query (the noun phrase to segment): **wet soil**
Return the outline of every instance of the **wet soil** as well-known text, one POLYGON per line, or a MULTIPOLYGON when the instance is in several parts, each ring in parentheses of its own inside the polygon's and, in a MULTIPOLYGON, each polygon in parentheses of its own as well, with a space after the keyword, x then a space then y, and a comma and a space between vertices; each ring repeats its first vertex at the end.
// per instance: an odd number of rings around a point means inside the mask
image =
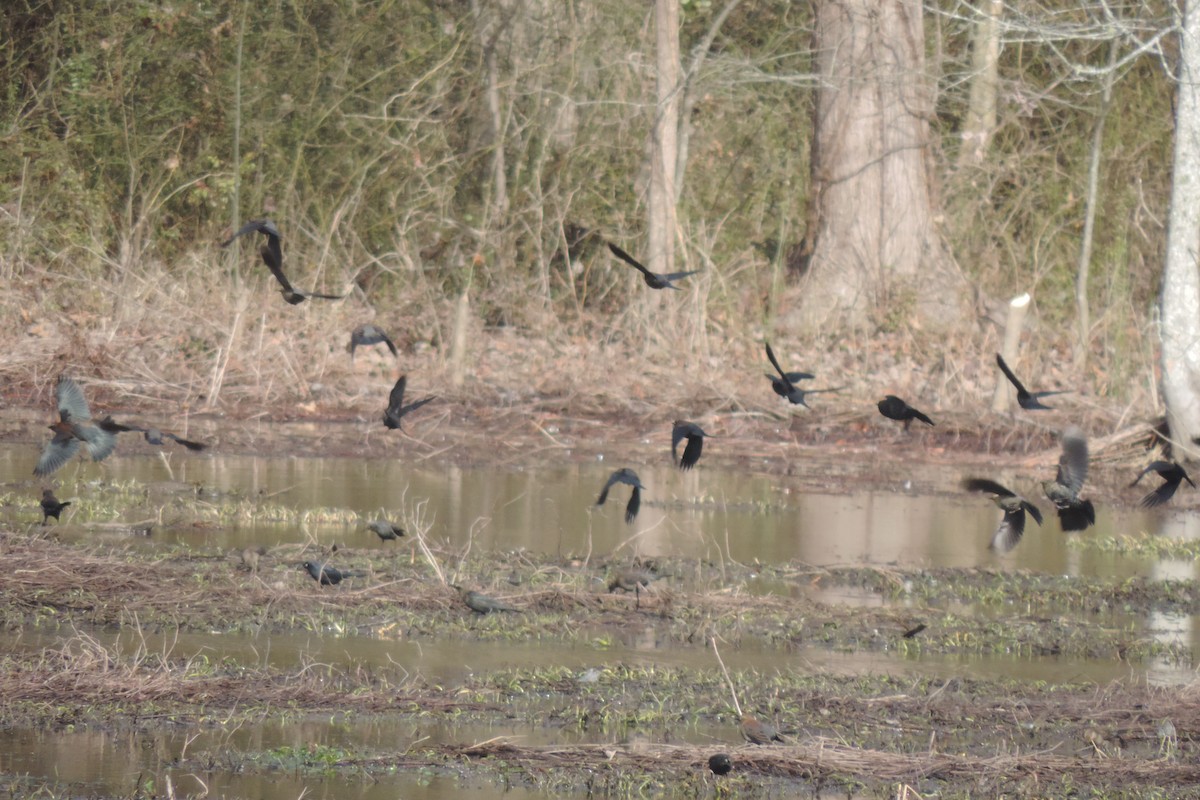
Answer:
MULTIPOLYGON (((1140 634, 1114 615, 1197 614, 1200 598, 1190 581, 1085 579, 984 569, 897 569, 663 561, 656 566, 672 577, 637 597, 605 591, 612 563, 526 553, 442 552, 429 543, 396 554, 356 547, 338 551, 338 565, 364 573, 335 587, 319 587, 295 566, 311 554, 309 546, 277 546, 250 569, 233 554, 198 554, 189 548, 135 549, 115 540, 64 544, 50 528, 0 531, 0 623, 7 631, 52 630, 66 634, 62 647, 6 655, 0 674, 0 726, 99 727, 116 729, 247 724, 265 717, 320 713, 451 719, 488 724, 536 715, 564 743, 538 747, 507 737, 468 743, 403 742, 384 752, 238 753, 192 752, 179 766, 190 769, 382 771, 424 767, 557 792, 702 796, 731 789, 786 797, 798 791, 888 797, 911 791, 944 797, 1071 796, 1185 797, 1200 780, 1200 697, 1192 686, 1152 686, 1136 679, 1102 686, 944 677, 845 675, 790 670, 723 672, 719 653, 753 645, 790 651, 811 645, 848 653, 1044 656, 1135 665, 1153 659, 1193 668, 1191 650, 1140 634), (430 641, 565 641, 620 636, 633 629, 696 651, 695 665, 673 669, 614 665, 587 676, 552 667, 479 673, 461 685, 441 687, 398 669, 361 670, 314 663, 291 669, 123 650, 100 644, 87 630, 316 633, 430 641), (759 748, 707 732, 737 725, 731 682, 743 711, 776 720, 788 734, 784 743, 759 748), (479 587, 519 609, 516 614, 472 614, 445 581, 450 561, 460 573, 487 577, 479 587), (880 597, 878 606, 819 602, 812 597, 833 586, 880 597), (704 768, 710 754, 724 750, 733 754, 735 772, 719 779, 704 768), (747 588, 765 578, 786 590, 763 595, 747 588)), ((386 436, 360 414, 295 421, 192 418, 193 432, 211 436, 222 452, 406 459, 505 468, 569 461, 661 459, 670 437, 661 413, 577 416, 549 402, 530 409, 448 408, 432 412, 408 433, 386 436)), ((799 477, 803 485, 826 491, 920 481, 921 463, 1052 470, 1058 454, 1054 429, 1009 420, 987 427, 945 414, 936 429, 903 434, 862 413, 814 419, 730 408, 722 417, 704 457, 721 466, 799 477), (810 467, 810 461, 844 460, 844 474, 810 467)), ((1131 504, 1142 492, 1126 489, 1128 466, 1145 459, 1146 426, 1134 426, 1093 442, 1092 491, 1131 504)), ((3 419, 0 434, 36 442, 39 413, 3 419)))

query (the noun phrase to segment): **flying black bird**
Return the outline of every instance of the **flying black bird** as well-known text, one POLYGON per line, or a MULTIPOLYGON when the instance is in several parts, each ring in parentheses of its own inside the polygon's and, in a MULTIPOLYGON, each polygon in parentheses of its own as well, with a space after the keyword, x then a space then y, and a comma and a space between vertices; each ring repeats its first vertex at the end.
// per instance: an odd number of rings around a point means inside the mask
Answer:
POLYGON ((474 612, 483 615, 494 612, 515 612, 519 610, 495 599, 476 591, 467 589, 455 584, 451 584, 452 588, 456 589, 464 603, 474 612))
POLYGON ((1006 553, 1013 549, 1021 540, 1026 524, 1026 511, 1032 516, 1039 526, 1043 524, 1043 517, 1037 506, 998 483, 988 479, 973 478, 963 481, 963 487, 970 491, 990 493, 994 503, 1005 513, 991 540, 990 548, 1000 553, 1006 553))
POLYGON ((391 541, 398 540, 398 538, 406 536, 405 530, 397 526, 386 520, 380 520, 367 521, 366 527, 370 530, 377 534, 381 541, 391 541))
POLYGON ((908 639, 912 639, 922 632, 927 629, 927 625, 924 623, 918 623, 917 625, 905 631, 901 634, 902 638, 908 639))
POLYGON ((740 721, 741 732, 746 740, 752 744, 759 745, 767 745, 774 741, 783 743, 787 741, 774 725, 762 721, 751 715, 743 715, 740 721))
POLYGON ((59 522, 61 512, 64 508, 72 503, 68 501, 59 502, 51 489, 44 489, 41 503, 41 507, 43 511, 43 525, 47 524, 49 518, 52 517, 59 522))
POLYGON ((1065 431, 1062 438, 1062 451, 1054 481, 1043 481, 1043 489, 1046 496, 1056 506, 1063 531, 1075 531, 1082 530, 1095 523, 1095 513, 1092 501, 1078 497, 1087 476, 1089 458, 1087 441, 1083 433, 1078 427, 1072 426, 1065 431))
POLYGON ((652 289, 662 289, 667 288, 679 290, 678 286, 674 286, 672 282, 696 273, 697 271, 678 272, 662 274, 652 272, 615 244, 609 242, 608 247, 615 256, 636 268, 641 272, 645 283, 652 289))
POLYGON ((115 449, 116 439, 112 433, 91 424, 91 414, 82 390, 70 377, 63 375, 58 380, 55 391, 59 420, 48 427, 56 433, 51 441, 45 446, 34 469, 34 474, 38 476, 48 475, 59 469, 77 452, 82 442, 94 461, 101 461, 115 449))
POLYGON ((1004 374, 1017 390, 1017 401, 1020 407, 1026 410, 1050 410, 1053 408, 1040 403, 1041 398, 1065 393, 1061 391, 1049 391, 1029 392, 1007 365, 1000 353, 996 353, 996 362, 1004 374))
POLYGON ((923 413, 912 407, 904 400, 894 395, 887 395, 884 399, 878 402, 877 406, 881 414, 887 418, 903 422, 904 431, 908 431, 912 421, 916 419, 933 427, 934 422, 923 413))
POLYGON ((691 470, 701 457, 704 437, 709 435, 696 424, 676 419, 673 424, 672 435, 672 460, 684 471, 691 470), (678 445, 684 438, 688 440, 681 458, 677 456, 678 445))
POLYGON ((1176 462, 1170 462, 1158 460, 1153 462, 1140 472, 1137 477, 1129 486, 1137 485, 1141 478, 1150 472, 1156 472, 1164 480, 1160 486, 1143 497, 1139 504, 1143 508, 1153 508, 1164 504, 1169 501, 1184 479, 1195 489, 1196 485, 1187 474, 1183 467, 1176 462))
POLYGON ((282 270, 281 235, 272 220, 250 220, 220 246, 225 247, 242 235, 254 232, 263 233, 267 241, 259 247, 260 256, 281 287, 280 291, 285 301, 292 305, 296 305, 310 298, 334 300, 343 299, 345 295, 333 295, 299 291, 292 286, 282 270))
MULTIPOLYGON (((779 374, 778 377, 766 372, 766 376, 771 381, 772 387, 776 394, 787 399, 793 404, 806 405, 804 398, 806 393, 794 385, 800 381, 815 378, 813 374, 805 372, 785 372, 774 355, 769 343, 765 343, 766 354, 769 360, 779 374)), ((813 390, 817 391, 831 391, 829 390, 813 390)))
POLYGON ((728 774, 733 768, 733 762, 731 756, 725 753, 719 753, 711 756, 708 760, 708 766, 712 773, 716 775, 721 776, 728 774))
POLYGON ((208 445, 184 439, 169 431, 163 431, 153 427, 149 428, 118 423, 109 415, 97 422, 98 426, 105 431, 112 433, 131 432, 141 432, 148 443, 157 446, 164 446, 164 438, 177 442, 192 451, 203 451, 208 445))
POLYGON ((348 349, 353 360, 357 346, 367 346, 381 343, 386 344, 393 356, 398 356, 397 347, 383 330, 373 325, 365 324, 357 327, 352 331, 348 349))
POLYGON ((621 468, 612 473, 602 490, 596 503, 597 506, 602 506, 606 502, 610 488, 619 482, 633 487, 630 498, 626 507, 625 518, 626 523, 632 523, 636 516, 640 507, 640 492, 643 488, 639 478, 633 470, 628 468, 621 468))
POLYGON ((383 418, 384 426, 389 429, 402 429, 401 421, 403 417, 435 399, 434 395, 406 405, 403 402, 406 386, 406 375, 401 375, 390 392, 388 405, 383 418))
POLYGON ((323 563, 316 563, 307 560, 301 565, 313 579, 318 581, 320 585, 337 585, 345 578, 365 576, 364 572, 357 570, 341 570, 323 563))

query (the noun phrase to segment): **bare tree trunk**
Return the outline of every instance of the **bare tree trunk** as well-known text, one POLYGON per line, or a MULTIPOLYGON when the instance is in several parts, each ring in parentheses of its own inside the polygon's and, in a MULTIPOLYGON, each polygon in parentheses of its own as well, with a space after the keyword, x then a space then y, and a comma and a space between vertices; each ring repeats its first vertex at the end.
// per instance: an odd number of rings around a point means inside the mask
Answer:
POLYGON ((820 0, 815 17, 816 64, 820 82, 815 110, 812 172, 806 240, 812 254, 805 279, 793 296, 795 305, 784 321, 800 330, 824 330, 831 326, 866 327, 870 324, 903 324, 943 329, 956 327, 965 318, 967 286, 934 224, 929 125, 933 106, 924 69, 924 36, 921 4, 916 0, 820 0))
POLYGON ((972 67, 968 106, 961 133, 962 141, 958 162, 958 166, 981 163, 985 158, 990 137, 997 125, 997 99, 999 83, 998 65, 1000 48, 999 21, 1003 12, 1003 0, 987 0, 981 4, 972 42, 972 67))
POLYGON ((1076 370, 1081 372, 1086 364, 1090 340, 1090 308, 1088 300, 1088 288, 1090 272, 1090 263, 1093 247, 1096 210, 1099 203, 1099 178, 1104 126, 1111 106, 1116 63, 1120 40, 1114 37, 1110 42, 1109 67, 1103 76, 1101 102, 1093 133, 1089 167, 1084 227, 1076 276, 1075 292, 1077 308, 1078 336, 1075 347, 1074 364, 1076 370))
POLYGON ((1166 260, 1162 285, 1160 335, 1162 343, 1162 381, 1169 428, 1177 457, 1196 457, 1198 451, 1193 441, 1200 433, 1200 268, 1196 265, 1200 250, 1200 0, 1187 0, 1179 36, 1179 65, 1172 187, 1169 215, 1166 260))
POLYGON ((654 123, 650 170, 647 266, 654 272, 673 272, 676 225, 675 182, 677 155, 677 138, 680 102, 681 74, 679 36, 679 0, 655 0, 656 53, 656 89, 657 101, 654 123))

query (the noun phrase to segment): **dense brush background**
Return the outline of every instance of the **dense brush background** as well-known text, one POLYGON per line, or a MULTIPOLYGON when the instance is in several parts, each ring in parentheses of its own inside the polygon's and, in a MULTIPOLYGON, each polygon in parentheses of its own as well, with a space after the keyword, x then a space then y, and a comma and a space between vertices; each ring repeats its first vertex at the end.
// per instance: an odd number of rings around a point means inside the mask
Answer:
MULTIPOLYGON (((1092 133, 1101 112, 1101 79, 1073 67, 1109 63, 1109 44, 1099 40, 1008 35, 1002 54, 999 129, 982 164, 960 164, 958 129, 968 96, 970 27, 951 1, 925 7, 929 70, 937 91, 934 152, 944 236, 979 292, 978 322, 950 343, 912 328, 902 312, 882 315, 872 333, 804 339, 772 325, 799 267, 790 252, 803 235, 813 95, 810 4, 780 0, 744 0, 722 26, 697 77, 686 174, 680 198, 681 269, 702 269, 680 292, 651 297, 634 272, 607 254, 600 235, 637 254, 642 238, 647 142, 654 112, 653 25, 645 0, 463 2, 459 0, 129 3, 11 0, 0 15, 0 265, 3 275, 0 375, 30 398, 64 369, 92 376, 131 398, 159 398, 210 407, 288 399, 331 409, 381 399, 396 371, 410 371, 410 384, 452 393, 456 367, 475 380, 475 396, 514 402, 551 396, 612 404, 700 401, 713 407, 771 400, 760 341, 772 338, 786 366, 867 391, 897 390, 943 405, 981 404, 995 384, 996 305, 1026 290, 1035 298, 1019 368, 1038 388, 1073 387, 1092 407, 1156 412, 1154 311, 1161 269, 1171 159, 1173 87, 1168 59, 1145 56, 1121 65, 1105 127, 1090 293, 1093 327, 1087 365, 1071 365, 1075 279, 1092 133), (284 231, 284 268, 298 288, 351 293, 340 303, 284 304, 250 237, 225 251, 218 246, 236 222, 266 214, 284 231), (371 352, 351 366, 344 349, 351 327, 367 320, 386 328, 404 349, 399 366, 371 352), (456 310, 465 291, 467 335, 460 365, 449 363, 456 310), (495 178, 496 147, 503 148, 503 195, 495 178)), ((685 2, 681 38, 686 67, 721 5, 685 2)), ((1149 2, 1128 8, 1151 28, 1169 23, 1169 9, 1149 2)))

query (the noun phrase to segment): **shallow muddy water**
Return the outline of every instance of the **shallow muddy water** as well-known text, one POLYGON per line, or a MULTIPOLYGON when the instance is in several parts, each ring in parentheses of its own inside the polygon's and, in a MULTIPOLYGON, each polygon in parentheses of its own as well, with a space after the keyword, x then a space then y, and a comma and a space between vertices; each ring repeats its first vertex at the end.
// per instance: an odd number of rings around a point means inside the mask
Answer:
MULTIPOLYGON (((958 491, 963 470, 922 465, 920 485, 897 482, 865 490, 837 464, 806 463, 807 478, 749 475, 704 466, 685 474, 667 466, 633 465, 646 486, 641 512, 632 526, 622 520, 628 487, 615 487, 605 508, 593 504, 614 464, 606 462, 517 470, 408 464, 396 459, 278 458, 173 453, 168 467, 157 457, 116 457, 100 466, 76 460, 53 477, 58 497, 74 499, 54 533, 67 543, 107 539, 146 549, 185 546, 199 554, 218 555, 253 545, 307 544, 402 550, 408 543, 381 542, 356 521, 419 508, 428 539, 448 547, 505 552, 525 550, 560 557, 685 557, 714 563, 908 566, 1024 569, 1074 576, 1141 576, 1195 580, 1198 567, 1189 560, 1137 558, 1071 546, 1070 538, 1149 533, 1182 540, 1200 536, 1200 518, 1182 511, 1110 511, 1100 501, 1097 526, 1081 534, 1063 535, 1051 513, 1042 529, 1031 523, 1015 552, 999 557, 986 547, 1001 514, 987 498, 958 491), (105 525, 153 521, 145 537, 105 525), (821 492, 805 488, 822 469, 831 476, 821 492), (223 518, 217 509, 237 506, 239 513, 223 518)), ((427 737, 463 743, 502 735, 550 745, 563 735, 525 722, 503 726, 425 725, 381 719, 331 719, 326 717, 221 729, 143 732, 10 730, 0 733, 0 772, 129 796, 137 780, 172 781, 175 791, 198 793, 206 785, 213 796, 298 797, 526 797, 520 790, 461 782, 443 774, 347 777, 342 771, 317 778, 308 773, 243 774, 219 762, 205 775, 188 775, 169 766, 186 750, 252 752, 317 746, 395 752, 399 742, 427 737)), ((454 686, 474 673, 553 664, 580 671, 612 664, 712 666, 705 648, 662 644, 653 631, 634 628, 600 641, 494 643, 394 640, 387 636, 287 634, 269 636, 82 631, 107 647, 291 669, 313 661, 348 668, 402 668, 428 682, 454 686)), ((1180 683, 1193 679, 1191 671, 1160 664, 1129 665, 1118 661, 1074 663, 1053 658, 911 656, 886 650, 840 654, 816 647, 786 650, 750 644, 724 653, 730 669, 893 673, 1102 683, 1138 672, 1153 681, 1180 683)), ((17 530, 38 525, 41 482, 28 475, 37 452, 29 446, 0 446, 0 483, 9 496, 0 517, 17 530)), ((1195 649, 1200 623, 1187 616, 1129 614, 1108 621, 1195 649)), ((75 633, 35 630, 4 636, 4 652, 57 648, 75 633)), ((879 595, 840 588, 811 590, 815 599, 842 606, 880 604, 879 595)), ((738 743, 737 731, 674 731, 683 741, 738 743)), ((748 583, 745 591, 767 593, 795 591, 767 578, 748 583)), ((1035 496, 1033 484, 993 475, 1035 496)), ((534 698, 520 711, 533 720, 541 709, 534 698)))

